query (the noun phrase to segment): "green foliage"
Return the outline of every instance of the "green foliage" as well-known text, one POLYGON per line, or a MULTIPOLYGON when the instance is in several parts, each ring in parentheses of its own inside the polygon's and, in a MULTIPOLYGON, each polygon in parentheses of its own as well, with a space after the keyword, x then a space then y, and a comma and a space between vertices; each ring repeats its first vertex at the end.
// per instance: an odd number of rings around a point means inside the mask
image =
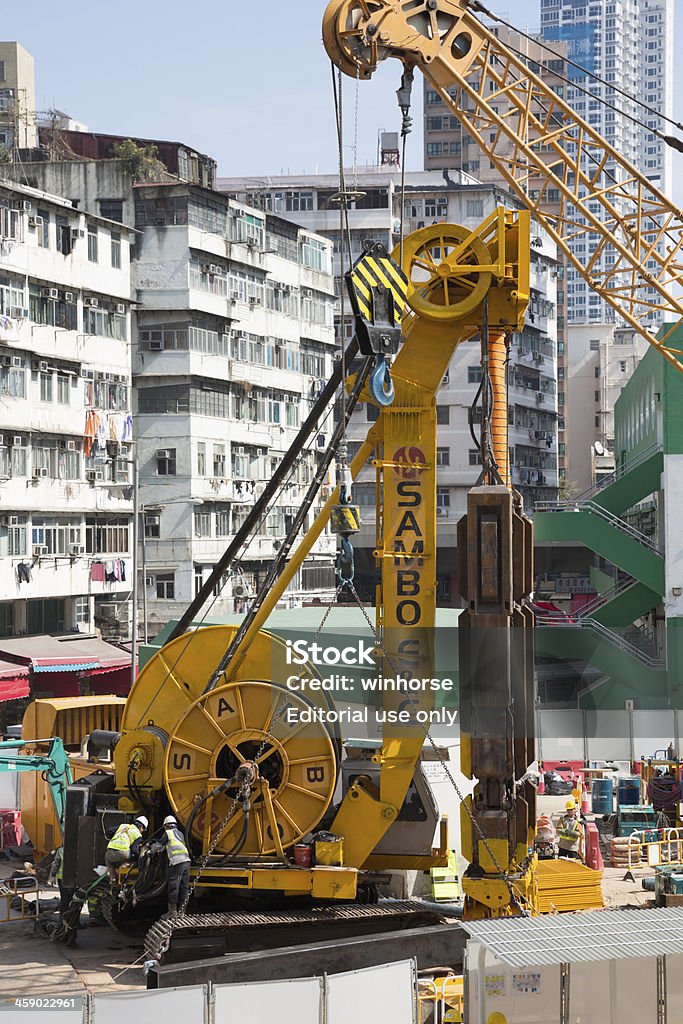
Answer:
POLYGON ((158 157, 157 147, 153 145, 143 146, 136 144, 131 138, 112 146, 112 153, 113 157, 123 162, 127 173, 131 180, 137 182, 144 182, 161 181, 167 179, 167 172, 165 166, 158 157))

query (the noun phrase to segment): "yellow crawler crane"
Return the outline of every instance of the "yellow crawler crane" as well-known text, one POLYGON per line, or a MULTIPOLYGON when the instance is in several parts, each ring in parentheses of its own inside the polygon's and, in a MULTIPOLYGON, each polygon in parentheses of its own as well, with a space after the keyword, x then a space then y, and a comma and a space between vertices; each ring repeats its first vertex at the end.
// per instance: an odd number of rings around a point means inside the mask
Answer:
MULTIPOLYGON (((167 812, 174 813, 189 837, 194 857, 191 877, 192 907, 208 896, 216 907, 256 896, 281 911, 293 896, 326 902, 325 918, 378 918, 421 922, 406 904, 331 908, 328 902, 371 903, 378 873, 392 868, 423 869, 448 863, 448 835, 442 826, 440 850, 431 849, 438 813, 419 763, 427 735, 413 715, 408 725, 385 725, 379 748, 370 749, 355 771, 343 771, 350 758, 343 736, 317 718, 304 728, 291 724, 292 712, 331 707, 314 664, 298 665, 297 674, 312 681, 294 691, 286 686, 292 671, 285 641, 263 627, 328 521, 345 509, 338 487, 277 575, 258 596, 242 626, 201 628, 178 633, 141 671, 127 699, 115 752, 116 784, 66 811, 65 884, 83 884, 103 855, 103 836, 118 823, 144 811, 154 832, 167 812), (343 853, 336 864, 293 864, 293 847, 322 825, 342 840, 343 853), (425 809, 425 826, 411 820, 402 828, 401 813, 409 790, 417 792, 425 809), (78 841, 88 815, 99 819, 92 846, 78 841), (413 840, 408 850, 402 840, 408 831, 413 840)), ((491 365, 494 487, 482 486, 474 496, 468 520, 487 565, 481 576, 499 573, 490 559, 499 559, 507 590, 491 604, 506 636, 521 611, 520 579, 529 590, 530 576, 511 564, 513 535, 530 559, 529 526, 516 509, 508 483, 504 378, 505 338, 521 326, 529 296, 529 215, 499 208, 474 231, 454 225, 429 226, 404 240, 403 277, 394 259, 367 254, 365 268, 351 274, 351 292, 374 318, 393 291, 393 318, 401 321, 400 349, 391 367, 394 402, 380 405, 379 414, 349 469, 354 478, 370 458, 376 467, 378 492, 376 559, 381 572, 375 628, 384 674, 434 678, 434 635, 436 596, 436 394, 458 344, 481 334, 483 358, 491 365), (395 317, 406 291, 408 310, 395 317), (368 288, 367 269, 374 263, 375 275, 368 288)), ((533 876, 526 861, 534 813, 513 791, 516 768, 510 735, 507 762, 496 777, 503 816, 499 839, 491 842, 472 811, 474 833, 484 841, 480 861, 499 880, 511 909, 534 904, 533 876), (521 811, 510 837, 508 797, 521 811)), ((205 943, 231 926, 227 917, 192 913, 153 927, 148 938, 149 955, 158 959, 178 937, 205 943)), ((123 879, 124 902, 106 912, 119 924, 156 906, 164 884, 142 860, 139 871, 123 879)), ((368 359, 346 383, 349 400, 374 401, 368 359)), ((483 612, 493 596, 487 584, 478 592, 474 573, 473 585, 483 612)), ((405 706, 405 693, 384 693, 386 708, 405 706)), ((430 707, 428 692, 409 702, 414 710, 430 707)), ((520 691, 532 684, 529 673, 515 681, 520 691)), ((265 921, 272 929, 283 916, 271 915, 265 921)), ((533 695, 524 693, 524 709, 533 707, 533 695)), ((387 324, 378 331, 380 342, 388 337, 387 324)))
MULTIPOLYGON (((404 65, 399 100, 406 122, 414 73, 417 69, 554 241, 571 266, 612 309, 678 369, 683 370, 680 352, 666 343, 683 318, 683 212, 527 66, 523 57, 500 41, 493 27, 483 24, 476 14, 502 21, 477 0, 331 0, 323 17, 323 41, 333 65, 354 80, 370 79, 381 61, 394 57, 404 65), (588 260, 579 258, 572 243, 584 237, 590 242, 588 260), (652 323, 663 319, 675 322, 670 331, 655 335, 652 323), (560 198, 550 206, 546 203, 550 189, 560 198)), ((521 597, 531 589, 531 531, 510 496, 481 495, 475 488, 458 535, 460 591, 468 606, 461 620, 461 713, 463 771, 479 778, 472 802, 463 813, 463 854, 471 861, 463 886, 467 896, 466 913, 472 917, 506 914, 538 906, 535 873, 524 852, 535 814, 534 792, 523 780, 527 767, 535 759, 531 675, 533 668, 532 616, 521 597)), ((489 375, 495 390, 501 342, 489 339, 489 375)), ((497 424, 502 423, 503 402, 497 402, 492 410, 492 446, 495 451, 497 424)), ((500 484, 507 484, 507 454, 498 448, 496 459, 500 484)), ((661 140, 679 150, 683 144, 657 131, 661 140)))

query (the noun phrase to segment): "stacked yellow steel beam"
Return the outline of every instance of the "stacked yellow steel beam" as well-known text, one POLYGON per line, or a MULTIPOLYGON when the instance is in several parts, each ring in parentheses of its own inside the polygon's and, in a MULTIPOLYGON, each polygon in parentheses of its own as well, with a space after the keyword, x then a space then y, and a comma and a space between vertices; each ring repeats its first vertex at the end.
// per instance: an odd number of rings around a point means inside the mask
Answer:
POLYGON ((591 869, 575 860, 560 858, 556 860, 539 860, 537 873, 539 900, 539 912, 544 913, 585 910, 602 908, 604 904, 601 887, 602 872, 591 869))

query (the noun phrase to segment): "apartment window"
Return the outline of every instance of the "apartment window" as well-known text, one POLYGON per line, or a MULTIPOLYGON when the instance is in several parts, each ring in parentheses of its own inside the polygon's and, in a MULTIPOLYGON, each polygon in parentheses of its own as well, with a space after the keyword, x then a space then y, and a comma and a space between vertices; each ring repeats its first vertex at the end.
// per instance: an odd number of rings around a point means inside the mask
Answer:
POLYGON ((88 260, 95 263, 98 262, 98 241, 97 228, 89 225, 87 231, 87 244, 88 260))
POLYGON ((477 466, 482 465, 482 460, 481 453, 479 449, 470 449, 468 453, 470 466, 477 466))
POLYGON ((0 369, 0 395, 10 396, 16 398, 26 398, 26 377, 24 369, 2 366, 0 369))
POLYGON ((156 595, 158 599, 173 599, 175 596, 175 580, 174 573, 158 574, 156 580, 156 595))
POLYGON ((595 352, 600 350, 600 343, 599 339, 591 339, 589 343, 589 350, 595 352))
POLYGON ((436 463, 437 467, 450 466, 450 447, 437 447, 437 454, 436 463))
POLYGON ((197 445, 197 474, 200 476, 206 476, 206 444, 200 441, 197 445))
POLYGON ((436 492, 436 505, 437 509, 446 509, 450 507, 450 488, 446 487, 437 487, 436 492))
POLYGON ((157 514, 144 514, 144 534, 147 539, 160 539, 160 514, 156 513, 157 514))
POLYGON ((121 269, 121 236, 120 232, 111 231, 111 266, 116 269, 121 269))
MULTIPOLYGON (((126 317, 106 308, 97 308, 88 306, 83 310, 84 333, 96 336, 110 337, 119 340, 126 340, 126 317)), ((86 299, 86 303, 90 300, 86 299)))
POLYGON ((159 449, 156 454, 157 470, 157 475, 176 475, 176 449, 159 449))
POLYGON ((4 60, 0 60, 0 81, 5 81, 6 79, 5 66, 5 62, 4 60))
POLYGON ((225 445, 221 444, 213 446, 213 476, 219 478, 226 478, 226 454, 225 445))
POLYGON ((103 218, 123 223, 123 201, 115 199, 104 199, 99 201, 99 208, 100 214, 103 218))
POLYGON ((211 538, 211 516, 210 512, 202 511, 195 511, 194 516, 194 528, 195 536, 201 538, 211 538))
POLYGON ((57 403, 64 405, 70 405, 71 381, 71 377, 57 374, 57 403))
POLYGON ((450 406, 437 405, 437 424, 442 425, 448 425, 450 422, 450 406))
POLYGON ((38 209, 37 214, 40 219, 36 232, 37 242, 38 246, 48 248, 50 243, 50 210, 38 209))
POLYGON ((230 512, 228 508, 217 509, 215 516, 216 520, 216 537, 224 537, 229 536, 231 532, 230 523, 230 512))
POLYGON ((621 361, 620 360, 619 365, 620 372, 625 373, 626 371, 627 366, 626 361, 621 361))
POLYGON ((594 375, 595 379, 599 379, 600 375, 600 368, 601 367, 598 366, 594 367, 594 375))
POLYGON ((594 418, 594 424, 595 428, 599 428, 600 426, 600 418, 597 414, 594 418))
POLYGON ((39 374, 40 396, 40 402, 53 402, 53 374, 50 372, 42 372, 39 374))
POLYGON ((475 217, 479 218, 483 217, 483 200, 466 200, 466 217, 475 217))
POLYGON ((563 457, 566 453, 566 445, 563 441, 558 444, 558 454, 563 457))
POLYGON ((473 365, 467 367, 467 377, 468 383, 473 384, 481 383, 482 379, 482 370, 481 365, 473 365))
POLYGON ((288 212, 304 212, 313 210, 313 192, 293 191, 289 191, 285 193, 285 210, 288 212))
POLYGON ((600 400, 600 394, 599 390, 595 390, 594 393, 594 399, 596 403, 600 400))
POLYGON ((559 417, 558 422, 558 430, 565 431, 566 427, 565 419, 559 417))
POLYGON ((48 286, 29 283, 29 316, 31 321, 35 323, 57 327, 69 330, 77 330, 78 326, 77 307, 73 300, 66 301, 67 292, 48 286))

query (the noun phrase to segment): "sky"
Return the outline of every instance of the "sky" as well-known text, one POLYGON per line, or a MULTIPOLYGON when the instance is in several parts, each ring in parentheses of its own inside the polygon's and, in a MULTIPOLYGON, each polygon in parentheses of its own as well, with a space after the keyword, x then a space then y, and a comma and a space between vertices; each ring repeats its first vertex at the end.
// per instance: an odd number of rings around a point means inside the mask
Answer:
MULTIPOLYGON (((21 4, 4 4, 0 32, 4 40, 19 40, 36 58, 37 107, 62 109, 94 131, 181 141, 217 159, 220 175, 261 177, 282 173, 335 172, 338 162, 330 67, 321 40, 321 26, 326 0, 260 0, 252 6, 258 21, 250 23, 242 6, 234 0, 207 0, 196 9, 181 0, 167 0, 161 5, 130 0, 118 0, 115 16, 90 0, 26 0, 21 4)), ((358 124, 356 158, 358 165, 376 163, 378 131, 399 129, 400 119, 395 94, 402 70, 398 61, 386 61, 371 80, 358 86, 358 124)), ((523 29, 538 29, 540 0, 489 0, 488 6, 523 29)), ((356 82, 345 78, 345 163, 350 166, 354 160, 356 82)), ((408 141, 407 168, 422 168, 421 83, 413 95, 414 130, 408 141)), ((683 41, 683 0, 676 0, 678 53, 683 41)), ((675 108, 677 117, 683 121, 683 91, 678 73, 675 108)))

